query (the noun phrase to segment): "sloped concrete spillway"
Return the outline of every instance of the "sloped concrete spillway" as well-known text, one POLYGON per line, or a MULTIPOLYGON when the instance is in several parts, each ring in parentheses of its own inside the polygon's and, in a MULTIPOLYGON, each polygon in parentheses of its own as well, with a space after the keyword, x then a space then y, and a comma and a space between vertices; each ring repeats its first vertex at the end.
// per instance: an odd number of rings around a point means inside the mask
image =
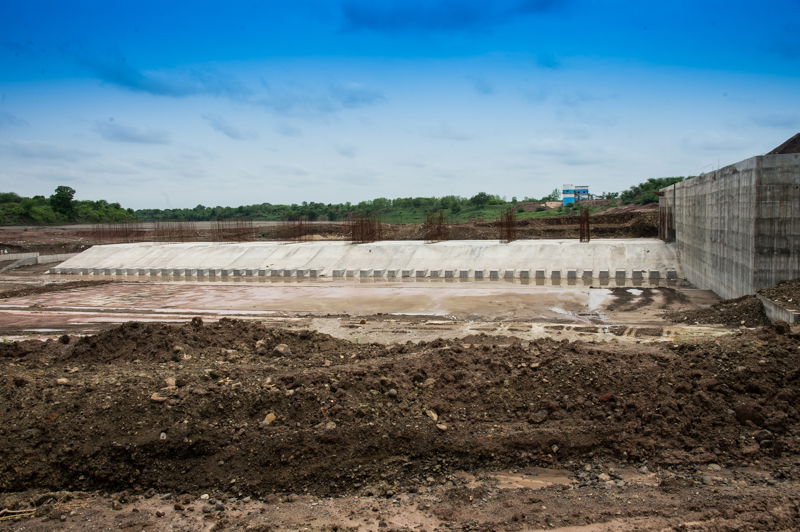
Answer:
POLYGON ((506 243, 495 241, 449 241, 433 243, 418 241, 383 241, 361 244, 340 241, 216 243, 136 243, 94 246, 49 271, 57 274, 213 277, 267 276, 280 277, 437 278, 481 279, 504 278, 532 279, 591 278, 673 279, 681 276, 674 248, 657 239, 608 239, 583 243, 573 240, 522 240, 506 243))

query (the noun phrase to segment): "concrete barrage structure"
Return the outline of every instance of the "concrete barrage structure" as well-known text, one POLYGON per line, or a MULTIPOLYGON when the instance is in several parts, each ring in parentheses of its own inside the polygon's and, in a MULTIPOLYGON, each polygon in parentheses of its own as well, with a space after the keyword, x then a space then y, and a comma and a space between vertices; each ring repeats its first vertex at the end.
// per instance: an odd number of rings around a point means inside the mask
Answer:
POLYGON ((520 240, 508 243, 493 241, 448 241, 433 243, 418 241, 382 241, 358 244, 338 241, 215 243, 135 243, 95 246, 53 268, 51 273, 94 275, 137 275, 183 277, 237 277, 260 276, 308 278, 323 277, 400 279, 405 277, 455 279, 615 279, 650 280, 677 279, 680 275, 674 249, 658 239, 618 239, 581 243, 575 240, 520 240))
POLYGON ((750 294, 781 281, 800 278, 800 153, 773 153, 751 158, 661 189, 660 206, 663 238, 674 242, 685 278, 699 288, 711 290, 723 298, 732 298, 750 294))

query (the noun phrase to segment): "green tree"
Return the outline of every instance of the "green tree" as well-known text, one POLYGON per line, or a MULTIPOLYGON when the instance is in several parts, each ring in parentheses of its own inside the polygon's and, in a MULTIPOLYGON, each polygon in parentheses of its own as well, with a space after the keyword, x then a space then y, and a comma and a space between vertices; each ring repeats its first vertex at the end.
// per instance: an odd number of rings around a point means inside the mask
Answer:
POLYGON ((560 192, 558 188, 555 188, 550 194, 542 197, 540 201, 545 202, 554 201, 558 201, 560 198, 560 192))
POLYGON ((73 188, 64 185, 56 187, 54 194, 49 197, 50 205, 54 211, 67 217, 67 218, 71 218, 74 210, 73 199, 76 192, 73 188))

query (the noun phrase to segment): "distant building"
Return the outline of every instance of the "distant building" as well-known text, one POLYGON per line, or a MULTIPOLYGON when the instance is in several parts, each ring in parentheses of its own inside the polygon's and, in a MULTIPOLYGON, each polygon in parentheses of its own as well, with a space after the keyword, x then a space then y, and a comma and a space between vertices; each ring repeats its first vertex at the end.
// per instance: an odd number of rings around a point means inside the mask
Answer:
POLYGON ((581 201, 591 200, 592 198, 587 185, 580 185, 564 184, 562 187, 562 205, 565 206, 581 201))

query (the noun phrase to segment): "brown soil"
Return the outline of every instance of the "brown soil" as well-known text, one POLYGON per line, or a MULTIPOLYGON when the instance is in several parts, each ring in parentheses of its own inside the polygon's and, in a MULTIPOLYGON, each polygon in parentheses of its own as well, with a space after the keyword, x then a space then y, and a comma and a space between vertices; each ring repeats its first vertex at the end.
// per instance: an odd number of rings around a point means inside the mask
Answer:
POLYGON ((771 300, 777 304, 787 309, 794 310, 800 310, 800 279, 786 281, 779 283, 773 287, 760 290, 759 294, 771 300))
POLYGON ((703 309, 682 311, 665 314, 665 319, 679 323, 721 324, 728 326, 737 326, 756 327, 770 324, 769 320, 764 312, 762 303, 753 295, 728 300, 727 299, 703 309))
POLYGON ((0 299, 34 295, 67 290, 111 283, 114 281, 108 280, 98 280, 94 281, 70 281, 59 283, 53 283, 37 286, 14 284, 8 285, 0 284, 0 299))
POLYGON ((206 326, 197 319, 183 326, 129 323, 87 338, 0 344, 2 406, 0 491, 22 491, 26 489, 197 492, 263 496, 280 492, 326 495, 398 493, 455 472, 531 466, 572 468, 577 462, 598 459, 681 468, 711 463, 731 465, 788 457, 783 474, 796 480, 800 386, 798 337, 764 330, 697 344, 619 346, 546 340, 472 346, 455 340, 390 346, 358 345, 313 332, 288 332, 230 319, 206 326), (285 344, 290 351, 276 353, 277 344, 285 344))
MULTIPOLYGON (((13 252, 68 253, 79 252, 92 245, 114 243, 99 238, 91 231, 91 227, 49 226, 31 227, 25 228, 0 228, 0 247, 13 252)), ((624 238, 653 237, 658 235, 657 211, 649 206, 627 206, 610 209, 591 216, 591 237, 596 238, 624 238)), ((524 239, 555 238, 579 238, 579 215, 519 219, 515 238, 524 239)), ((498 239, 499 229, 496 221, 472 221, 467 223, 449 224, 446 231, 449 239, 498 239)), ((349 235, 346 225, 339 222, 306 224, 302 230, 306 235, 303 239, 348 239, 349 235)), ((389 240, 424 240, 426 236, 425 224, 384 224, 382 238, 389 240)), ((266 240, 286 238, 293 229, 289 224, 277 224, 257 228, 259 239, 266 240)), ((139 235, 138 240, 153 240, 153 234, 139 235)), ((210 239, 208 230, 198 233, 198 238, 210 239)))

